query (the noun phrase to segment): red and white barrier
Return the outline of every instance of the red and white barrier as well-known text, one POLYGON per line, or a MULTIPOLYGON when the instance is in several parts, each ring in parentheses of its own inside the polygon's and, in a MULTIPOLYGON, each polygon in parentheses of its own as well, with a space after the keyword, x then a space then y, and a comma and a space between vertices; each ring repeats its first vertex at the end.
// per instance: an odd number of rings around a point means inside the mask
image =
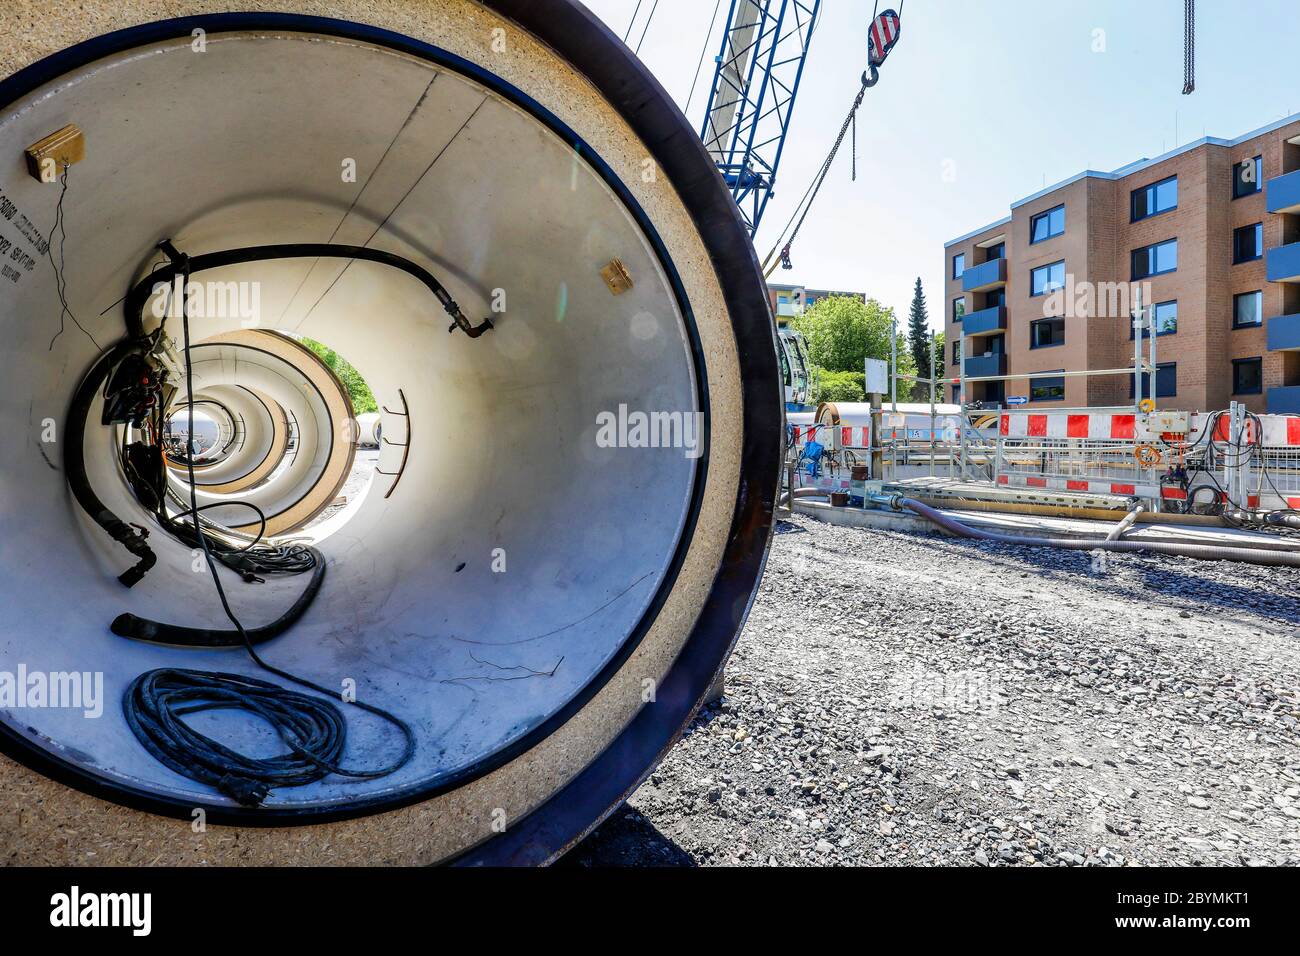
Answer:
POLYGON ((822 424, 792 425, 795 447, 801 447, 809 441, 814 440, 828 446, 855 449, 871 448, 870 441, 871 430, 869 426, 845 426, 822 424))
POLYGON ((871 426, 835 426, 838 432, 839 446, 845 448, 871 448, 871 426))
MULTIPOLYGON (((1262 415, 1258 417, 1262 426, 1263 438, 1262 447, 1279 449, 1294 448, 1300 449, 1300 416, 1262 415)), ((1229 417, 1225 414, 1220 414, 1217 419, 1212 437, 1215 442, 1227 443, 1231 440, 1229 417)), ((1200 436, 1213 416, 1202 414, 1193 415, 1192 436, 1200 436)), ((1254 419, 1247 418, 1244 424, 1244 443, 1249 444, 1256 444, 1256 427, 1254 419)))
POLYGON ((997 483, 1001 486, 1108 495, 1149 498, 1183 499, 1187 496, 1178 488, 1163 488, 1157 485, 1120 482, 1110 479, 1072 479, 1060 477, 1004 474, 998 476, 997 483))
POLYGON ((1005 412, 1000 416, 999 433, 1004 438, 1043 438, 1066 439, 1119 440, 1131 441, 1136 439, 1136 415, 1106 412, 1086 413, 1049 413, 1005 412))

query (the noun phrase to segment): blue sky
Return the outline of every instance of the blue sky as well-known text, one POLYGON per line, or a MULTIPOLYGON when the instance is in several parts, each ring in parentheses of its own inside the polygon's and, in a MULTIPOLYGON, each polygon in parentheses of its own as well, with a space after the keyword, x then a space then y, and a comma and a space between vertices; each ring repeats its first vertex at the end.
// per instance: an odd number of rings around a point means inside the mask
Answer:
MULTIPOLYGON (((1209 135, 1229 139, 1300 110, 1296 65, 1300 48, 1300 7, 1295 0, 1199 0, 1196 93, 1183 97, 1183 0, 911 0, 903 9, 901 39, 863 103, 858 125, 858 180, 851 182, 847 141, 793 250, 793 271, 778 270, 772 280, 866 292, 905 315, 917 275, 924 281, 933 326, 942 323, 943 242, 1008 215, 1010 203, 1087 168, 1109 170, 1209 135), (1104 30, 1105 51, 1094 52, 1095 30, 1104 30)), ((871 0, 824 0, 777 185, 756 242, 763 257, 832 145, 859 85, 871 0)), ((639 53, 680 105, 685 106, 714 5, 710 0, 660 0, 639 53)), ((702 77, 686 114, 698 130, 701 124, 713 58, 720 44, 719 22, 709 43, 702 77)), ((622 37, 637 0, 585 0, 622 37)), ((629 44, 635 48, 654 0, 644 0, 629 44)), ((722 0, 721 22, 731 0, 722 0)))

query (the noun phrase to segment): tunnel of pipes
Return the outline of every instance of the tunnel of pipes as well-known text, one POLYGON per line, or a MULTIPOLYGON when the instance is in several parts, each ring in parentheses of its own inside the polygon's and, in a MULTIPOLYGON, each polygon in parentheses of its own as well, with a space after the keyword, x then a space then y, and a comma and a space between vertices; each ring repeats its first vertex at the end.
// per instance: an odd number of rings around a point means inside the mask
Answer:
MULTIPOLYGON (((348 22, 235 14, 153 22, 36 60, 0 94, 0 241, 19 251, 0 282, 0 414, 8 444, 0 463, 0 567, 6 621, 0 670, 102 675, 101 714, 66 706, 0 706, 5 758, 104 804, 131 807, 145 843, 154 819, 204 810, 229 828, 341 821, 421 806, 419 860, 444 859, 511 838, 492 813, 533 818, 548 852, 586 831, 623 793, 611 791, 567 821, 535 811, 608 760, 608 786, 625 789, 647 771, 690 714, 740 629, 766 550, 776 449, 747 435, 750 406, 780 422, 770 326, 739 316, 763 295, 751 254, 727 261, 720 248, 740 249, 703 154, 687 151, 698 181, 646 180, 640 158, 662 148, 638 142, 625 106, 544 42, 520 3, 433 3, 429 42, 348 22), (310 593, 299 617, 256 649, 270 664, 337 692, 347 726, 343 765, 389 766, 404 749, 393 724, 348 704, 359 699, 402 719, 414 738, 411 758, 392 773, 364 779, 331 774, 248 802, 167 766, 141 744, 120 703, 138 675, 165 667, 271 679, 238 642, 197 647, 168 635, 232 629, 195 536, 190 479, 209 542, 318 555, 321 573, 251 573, 216 565, 231 607, 246 630, 268 627, 310 593), (85 156, 41 178, 24 150, 72 124, 83 138, 85 156), (347 358, 381 409, 360 430, 346 383, 321 360, 316 343, 347 358), (372 476, 344 497, 363 429, 379 446, 372 476), (475 56, 491 23, 507 31, 514 57, 475 56), (116 536, 77 492, 77 474, 122 527, 116 536), (154 557, 131 581, 143 543, 154 557)), ((271 756, 285 747, 265 722, 219 708, 185 718, 202 733, 241 753, 271 756)), ((563 15, 636 83, 654 83, 576 3, 563 15)))

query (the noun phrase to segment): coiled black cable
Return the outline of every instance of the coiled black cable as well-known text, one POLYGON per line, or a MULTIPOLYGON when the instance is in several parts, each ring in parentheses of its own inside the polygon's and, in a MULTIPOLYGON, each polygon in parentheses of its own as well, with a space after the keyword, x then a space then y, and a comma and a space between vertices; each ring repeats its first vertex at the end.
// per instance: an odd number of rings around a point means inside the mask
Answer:
POLYGON ((246 806, 257 806, 274 787, 300 786, 317 781, 335 771, 346 741, 346 722, 334 704, 250 677, 227 673, 165 668, 142 673, 129 686, 123 699, 126 719, 136 737, 154 758, 175 772, 211 786, 246 806), (218 709, 241 710, 260 716, 274 727, 291 752, 267 758, 249 758, 198 731, 181 719, 185 715, 218 709))

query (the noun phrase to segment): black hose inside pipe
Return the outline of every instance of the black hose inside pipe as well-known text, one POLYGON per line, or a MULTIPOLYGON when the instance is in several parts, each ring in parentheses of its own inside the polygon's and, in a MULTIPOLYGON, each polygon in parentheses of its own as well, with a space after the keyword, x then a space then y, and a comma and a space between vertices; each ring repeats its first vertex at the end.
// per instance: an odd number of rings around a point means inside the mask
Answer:
POLYGON ((71 491, 83 510, 116 541, 139 560, 136 565, 119 575, 117 579, 127 587, 133 587, 156 563, 157 557, 147 543, 147 533, 123 521, 102 502, 93 490, 86 471, 84 447, 87 418, 103 384, 121 360, 141 346, 133 342, 124 341, 106 352, 92 368, 78 387, 65 421, 64 460, 65 473, 71 491))
POLYGON ((260 627, 246 628, 242 636, 239 630, 190 627, 163 623, 139 617, 129 612, 121 614, 112 622, 111 629, 114 634, 136 640, 178 646, 211 648, 244 646, 246 634, 248 643, 255 645, 268 641, 287 631, 306 611, 319 592, 323 582, 326 564, 324 557, 315 548, 307 547, 315 562, 309 584, 285 613, 271 623, 260 627))
MULTIPOLYGON (((380 250, 358 246, 324 243, 290 243, 239 248, 190 257, 185 275, 185 284, 194 273, 232 265, 280 259, 305 258, 340 258, 374 262, 400 270, 419 280, 436 297, 453 321, 449 332, 459 328, 472 338, 477 338, 494 326, 490 319, 485 319, 477 326, 472 325, 450 294, 430 272, 406 258, 380 250)), ((130 291, 124 301, 125 320, 131 337, 138 340, 145 339, 143 309, 159 285, 169 285, 182 275, 182 268, 173 260, 137 283, 130 291)))

